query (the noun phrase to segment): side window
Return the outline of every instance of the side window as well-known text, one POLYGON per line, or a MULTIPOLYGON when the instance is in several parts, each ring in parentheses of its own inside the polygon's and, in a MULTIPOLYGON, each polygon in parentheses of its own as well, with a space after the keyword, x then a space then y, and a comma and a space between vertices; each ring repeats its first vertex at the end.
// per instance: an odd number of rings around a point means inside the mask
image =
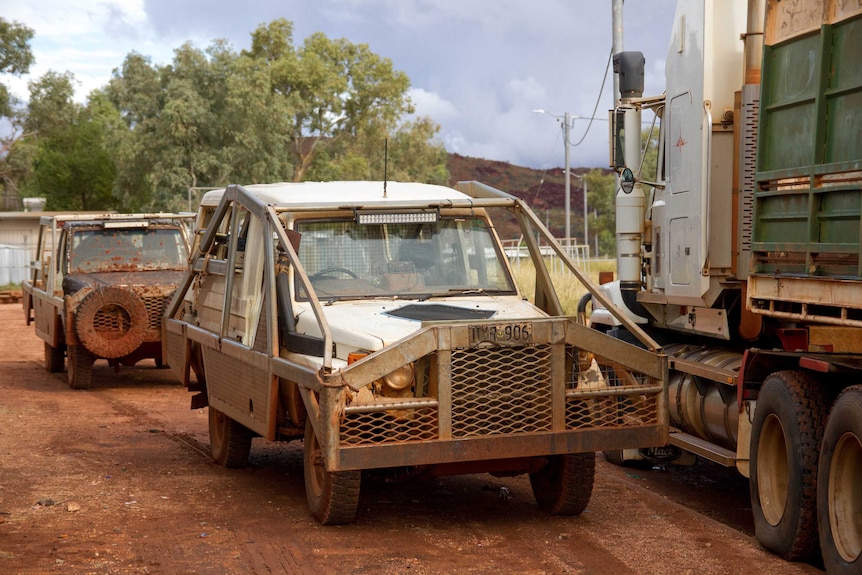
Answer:
POLYGON ((231 301, 231 324, 228 337, 253 348, 263 305, 263 277, 265 260, 263 223, 257 217, 248 217, 244 222, 236 241, 232 242, 231 249, 236 249, 233 291, 231 301))
POLYGON ((62 279, 65 275, 68 256, 69 251, 68 244, 70 240, 70 234, 65 230, 58 230, 57 235, 53 237, 50 229, 46 229, 46 247, 49 257, 56 255, 56 259, 52 264, 54 268, 55 289, 59 289, 62 279), (51 254, 55 249, 57 254, 51 254), (55 247, 53 242, 57 242, 55 247))

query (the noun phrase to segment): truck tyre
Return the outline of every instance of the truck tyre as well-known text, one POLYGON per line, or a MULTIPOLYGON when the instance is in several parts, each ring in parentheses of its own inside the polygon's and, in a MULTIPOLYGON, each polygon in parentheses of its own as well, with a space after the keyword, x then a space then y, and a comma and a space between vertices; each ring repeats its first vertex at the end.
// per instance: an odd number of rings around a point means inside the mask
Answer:
POLYGON ((148 327, 148 314, 144 302, 135 294, 126 289, 111 287, 105 287, 93 291, 82 300, 75 313, 75 327, 80 342, 95 355, 109 359, 127 356, 137 350, 143 341, 148 327))
POLYGON ((534 497, 540 509, 554 515, 578 515, 585 510, 590 500, 595 476, 595 452, 548 456, 542 469, 530 474, 530 483, 534 497))
POLYGON ((820 443, 827 409, 825 397, 816 382, 803 373, 795 371, 781 371, 768 375, 759 393, 752 428, 750 460, 750 495, 756 535, 762 545, 787 560, 796 561, 813 558, 817 550, 816 477, 820 443))
POLYGON ((209 405, 208 412, 210 445, 213 459, 218 465, 229 468, 240 468, 247 465, 251 447, 252 435, 250 430, 222 412, 209 405))
POLYGON ((68 368, 67 373, 69 386, 73 389, 90 389, 92 380, 92 367, 94 359, 91 353, 81 345, 69 345, 67 348, 68 360, 68 368))
POLYGON ((330 472, 325 469, 320 446, 309 417, 306 421, 303 444, 305 488, 309 509, 319 522, 324 525, 348 524, 354 520, 358 504, 361 481, 361 471, 356 470, 335 472, 330 472))
POLYGON ((65 355, 64 347, 62 345, 55 347, 46 342, 44 344, 46 370, 50 373, 57 373, 62 371, 64 367, 65 355))
POLYGON ((862 504, 862 404, 862 386, 856 385, 841 393, 832 408, 825 428, 820 455, 817 488, 817 504, 821 551, 826 571, 831 575, 846 575, 862 573, 862 504))

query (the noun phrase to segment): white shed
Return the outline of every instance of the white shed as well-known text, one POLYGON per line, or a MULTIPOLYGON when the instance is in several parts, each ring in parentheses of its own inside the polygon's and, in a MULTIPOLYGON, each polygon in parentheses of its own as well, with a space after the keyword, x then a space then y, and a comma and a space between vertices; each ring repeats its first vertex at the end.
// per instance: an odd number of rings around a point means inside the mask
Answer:
POLYGON ((5 286, 11 284, 19 284, 27 278, 29 273, 30 259, 30 253, 27 248, 0 244, 0 286, 5 286))

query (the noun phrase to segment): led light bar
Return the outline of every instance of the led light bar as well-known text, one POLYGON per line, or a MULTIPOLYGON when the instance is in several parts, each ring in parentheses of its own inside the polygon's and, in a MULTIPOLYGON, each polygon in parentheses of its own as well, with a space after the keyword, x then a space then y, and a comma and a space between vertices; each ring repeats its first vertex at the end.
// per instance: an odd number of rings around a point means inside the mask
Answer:
POLYGON ((149 226, 149 222, 145 221, 107 221, 103 223, 103 229, 114 229, 137 228, 146 228, 149 226))
POLYGON ((437 221, 437 211, 417 211, 415 212, 371 212, 357 213, 357 223, 361 225, 414 223, 431 223, 437 221))

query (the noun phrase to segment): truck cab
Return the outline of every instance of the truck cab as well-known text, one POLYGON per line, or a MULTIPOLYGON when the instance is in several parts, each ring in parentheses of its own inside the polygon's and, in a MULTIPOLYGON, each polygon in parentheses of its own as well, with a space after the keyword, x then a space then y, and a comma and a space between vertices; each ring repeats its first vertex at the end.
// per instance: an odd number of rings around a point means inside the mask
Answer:
POLYGON ((90 387, 92 363, 97 359, 107 359, 111 365, 133 365, 142 359, 151 358, 161 365, 161 316, 188 262, 188 238, 184 222, 191 218, 168 214, 132 215, 109 214, 81 216, 71 215, 47 216, 41 218, 36 261, 30 279, 23 284, 23 304, 27 323, 34 322, 37 335, 45 341, 46 369, 51 372, 63 371, 64 356, 68 356, 68 380, 72 388, 90 387))

